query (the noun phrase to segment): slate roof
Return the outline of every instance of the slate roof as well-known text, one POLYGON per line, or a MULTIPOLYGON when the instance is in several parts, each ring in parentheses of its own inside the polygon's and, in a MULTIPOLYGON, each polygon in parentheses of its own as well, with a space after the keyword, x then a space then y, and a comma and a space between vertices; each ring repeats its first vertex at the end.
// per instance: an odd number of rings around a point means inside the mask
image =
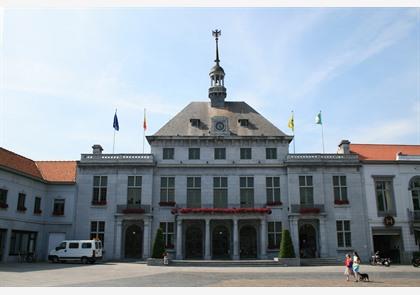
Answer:
POLYGON ((34 161, 3 148, 0 147, 0 168, 2 168, 34 178, 38 180, 53 183, 75 183, 76 171, 76 161, 34 161))
POLYGON ((211 136, 216 135, 211 133, 212 129, 212 117, 226 117, 228 120, 228 125, 230 132, 230 136, 258 136, 289 137, 261 115, 245 102, 225 102, 225 106, 221 108, 211 106, 210 102, 192 102, 188 105, 152 136, 211 136), (191 126, 190 119, 200 119, 202 126, 199 128, 191 126), (249 119, 249 127, 242 127, 238 122, 239 119, 249 119))
POLYGON ((358 154, 360 159, 366 161, 395 161, 397 153, 401 153, 404 155, 420 155, 420 145, 404 145, 382 144, 350 144, 350 152, 358 154))

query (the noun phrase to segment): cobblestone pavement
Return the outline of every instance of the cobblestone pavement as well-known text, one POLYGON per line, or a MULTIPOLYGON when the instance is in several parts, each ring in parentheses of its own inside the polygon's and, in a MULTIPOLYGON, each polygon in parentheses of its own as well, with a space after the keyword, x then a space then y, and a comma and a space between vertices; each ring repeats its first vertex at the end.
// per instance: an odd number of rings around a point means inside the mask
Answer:
POLYGON ((412 266, 392 266, 388 268, 377 266, 362 265, 361 271, 369 274, 371 282, 345 282, 344 267, 340 266, 305 267, 172 267, 148 266, 144 264, 134 263, 109 262, 94 265, 37 263, 31 264, 8 264, 0 265, 0 286, 26 286, 30 287, 39 286, 86 286, 155 287, 262 287, 302 287, 309 286, 332 287, 395 287, 399 286, 420 287, 420 269, 412 266))

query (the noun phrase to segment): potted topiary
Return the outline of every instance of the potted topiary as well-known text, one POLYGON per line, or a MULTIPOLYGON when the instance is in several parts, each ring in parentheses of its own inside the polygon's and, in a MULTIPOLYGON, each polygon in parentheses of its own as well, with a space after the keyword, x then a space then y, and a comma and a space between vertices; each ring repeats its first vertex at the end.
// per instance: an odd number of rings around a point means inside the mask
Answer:
POLYGON ((165 243, 162 229, 158 227, 153 245, 153 247, 152 258, 148 259, 148 265, 162 265, 163 263, 163 257, 165 253, 165 243))
POLYGON ((283 228, 282 232, 282 236, 280 245, 279 258, 279 262, 285 265, 296 266, 300 265, 300 259, 296 257, 293 246, 293 243, 290 234, 289 230, 283 228))

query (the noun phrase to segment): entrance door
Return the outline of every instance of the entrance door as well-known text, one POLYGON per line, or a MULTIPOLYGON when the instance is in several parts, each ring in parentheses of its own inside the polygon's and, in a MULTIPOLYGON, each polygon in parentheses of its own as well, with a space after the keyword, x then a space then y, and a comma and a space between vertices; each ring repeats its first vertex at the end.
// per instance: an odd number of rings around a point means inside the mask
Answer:
POLYGON ((230 257, 230 239, 229 232, 226 226, 221 225, 214 227, 212 234, 212 254, 213 259, 229 259, 230 257))
POLYGON ((4 248, 5 248, 6 234, 7 231, 4 229, 0 229, 0 260, 1 262, 3 258, 4 248))
POLYGON ((203 257, 203 236, 201 228, 198 226, 192 225, 194 226, 189 226, 186 231, 185 243, 186 253, 186 259, 202 259, 203 257))
POLYGON ((401 236, 399 235, 373 235, 374 249, 375 252, 378 251, 380 252, 380 256, 386 258, 390 258, 393 263, 400 263, 400 248, 401 236))
POLYGON ((51 250, 53 250, 57 247, 58 247, 60 243, 66 239, 65 233, 57 233, 51 232, 53 233, 49 233, 48 242, 48 252, 46 253, 47 255, 49 254, 51 250))
POLYGON ((143 240, 143 232, 139 225, 131 225, 126 229, 125 236, 125 258, 142 258, 143 240))
POLYGON ((299 232, 299 237, 300 257, 303 258, 313 258, 317 257, 317 244, 316 231, 313 225, 309 224, 305 224, 300 227, 299 232))
POLYGON ((251 226, 245 226, 241 228, 240 233, 240 258, 243 259, 253 259, 257 258, 257 233, 255 228, 251 226))

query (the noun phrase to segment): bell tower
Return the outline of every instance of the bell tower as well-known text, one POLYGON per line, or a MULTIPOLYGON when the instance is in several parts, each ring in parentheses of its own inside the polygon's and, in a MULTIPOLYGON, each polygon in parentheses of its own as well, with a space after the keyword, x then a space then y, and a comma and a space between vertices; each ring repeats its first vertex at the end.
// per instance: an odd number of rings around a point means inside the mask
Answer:
POLYGON ((223 69, 219 64, 220 63, 218 47, 218 39, 221 34, 221 30, 215 30, 211 32, 214 38, 215 36, 216 46, 216 58, 214 61, 217 63, 211 69, 209 74, 211 82, 209 89, 209 97, 211 101, 211 107, 224 107, 224 101, 226 97, 226 89, 224 86, 224 79, 225 73, 223 69))

